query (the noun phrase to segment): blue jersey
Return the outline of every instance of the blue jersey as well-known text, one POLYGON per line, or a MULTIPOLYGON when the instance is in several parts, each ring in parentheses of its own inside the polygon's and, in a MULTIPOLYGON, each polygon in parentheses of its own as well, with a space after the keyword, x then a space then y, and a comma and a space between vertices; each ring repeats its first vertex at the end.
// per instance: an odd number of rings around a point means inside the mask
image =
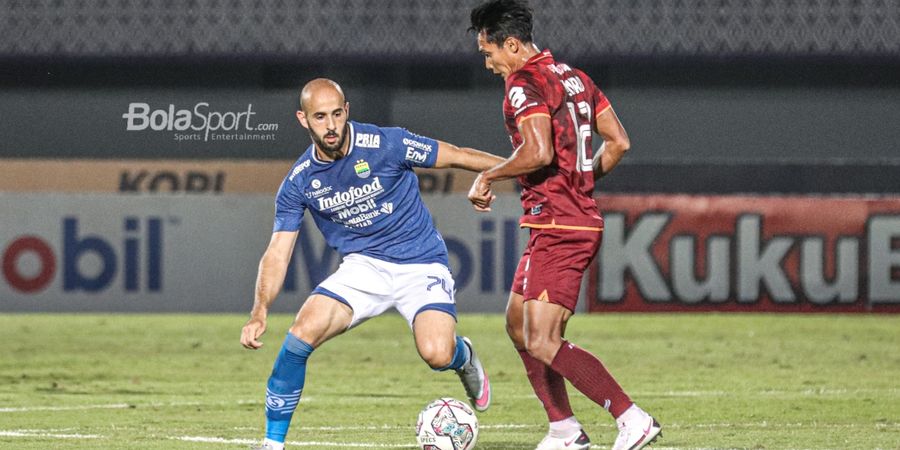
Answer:
POLYGON ((279 189, 276 199, 274 231, 298 231, 305 211, 309 211, 328 244, 342 255, 358 253, 389 262, 402 264, 419 263, 441 263, 449 266, 446 246, 420 196, 417 178, 412 167, 432 167, 437 160, 438 141, 411 133, 401 128, 384 128, 369 124, 350 122, 348 139, 350 143, 346 156, 336 161, 320 161, 312 144, 297 161, 279 189))

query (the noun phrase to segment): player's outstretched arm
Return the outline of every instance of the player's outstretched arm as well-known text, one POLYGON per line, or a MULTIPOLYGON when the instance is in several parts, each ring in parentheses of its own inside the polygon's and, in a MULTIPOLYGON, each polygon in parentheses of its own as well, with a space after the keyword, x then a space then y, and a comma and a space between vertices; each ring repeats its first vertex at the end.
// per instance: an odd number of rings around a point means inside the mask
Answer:
POLYGON ((596 115, 595 131, 602 137, 604 141, 599 150, 593 159, 593 172, 596 180, 607 174, 617 165, 624 155, 630 148, 630 140, 625 130, 611 106, 596 115))
POLYGON ((512 154, 509 158, 502 163, 484 172, 483 178, 485 182, 490 183, 531 173, 551 164, 555 153, 552 142, 552 124, 549 116, 542 114, 536 114, 524 118, 519 122, 518 126, 523 142, 512 154))
POLYGON ((264 344, 258 340, 266 332, 266 321, 269 307, 280 291, 282 287, 295 243, 298 235, 298 231, 286 232, 274 232, 269 244, 259 263, 258 273, 255 290, 254 302, 249 319, 242 329, 241 344, 248 349, 257 349, 264 344))
POLYGON ((458 168, 476 172, 480 172, 495 166, 505 160, 504 158, 472 148, 461 147, 442 141, 438 141, 438 152, 434 168, 458 168))
POLYGON ((499 164, 479 174, 469 191, 468 198, 478 212, 490 211, 490 205, 495 197, 491 191, 491 184, 495 181, 503 180, 531 173, 548 165, 553 161, 554 151, 551 138, 552 134, 552 128, 550 117, 542 114, 537 114, 522 119, 519 123, 519 131, 523 141, 510 157, 499 164))

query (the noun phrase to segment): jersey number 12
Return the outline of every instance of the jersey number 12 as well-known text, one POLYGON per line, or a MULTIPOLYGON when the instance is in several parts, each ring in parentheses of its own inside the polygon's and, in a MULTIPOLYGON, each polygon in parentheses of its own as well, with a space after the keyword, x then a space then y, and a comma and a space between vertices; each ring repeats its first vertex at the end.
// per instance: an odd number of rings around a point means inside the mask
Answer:
POLYGON ((592 171, 592 160, 587 151, 587 147, 592 135, 592 128, 590 122, 587 124, 579 123, 579 112, 590 121, 591 119, 591 106, 586 102, 582 101, 577 103, 578 109, 576 112, 576 105, 570 101, 566 103, 569 109, 573 124, 577 129, 577 142, 578 170, 584 172, 588 172, 592 171))

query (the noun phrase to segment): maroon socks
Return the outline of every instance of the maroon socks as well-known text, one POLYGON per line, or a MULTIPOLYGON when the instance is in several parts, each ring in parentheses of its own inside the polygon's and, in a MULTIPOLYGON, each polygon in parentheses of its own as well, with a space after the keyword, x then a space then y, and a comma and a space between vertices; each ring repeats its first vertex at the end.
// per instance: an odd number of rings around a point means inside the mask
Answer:
POLYGON ((547 413, 549 421, 554 422, 566 419, 574 415, 570 406, 564 378, 544 363, 533 357, 523 350, 518 350, 519 354, 525 366, 527 375, 536 395, 542 403, 547 413))
MULTIPOLYGON (((633 403, 613 377, 606 369, 598 358, 586 351, 564 340, 557 354, 552 362, 551 369, 569 381, 581 392, 593 401, 607 409, 615 419, 626 411, 633 403)), ((536 385, 530 373, 532 369, 528 368, 529 379, 536 385)), ((539 395, 542 401, 546 401, 539 395)), ((539 388, 535 387, 536 393, 539 388)))

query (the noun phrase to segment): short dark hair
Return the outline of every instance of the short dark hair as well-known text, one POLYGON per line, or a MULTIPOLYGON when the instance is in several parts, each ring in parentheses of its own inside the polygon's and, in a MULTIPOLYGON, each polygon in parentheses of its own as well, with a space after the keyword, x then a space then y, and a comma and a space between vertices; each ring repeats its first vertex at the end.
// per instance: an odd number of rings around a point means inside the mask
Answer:
POLYGON ((490 0, 473 9, 470 16, 471 24, 469 30, 478 33, 484 31, 487 42, 497 45, 502 45, 508 37, 514 37, 525 43, 532 43, 533 22, 532 11, 526 0, 490 0))

